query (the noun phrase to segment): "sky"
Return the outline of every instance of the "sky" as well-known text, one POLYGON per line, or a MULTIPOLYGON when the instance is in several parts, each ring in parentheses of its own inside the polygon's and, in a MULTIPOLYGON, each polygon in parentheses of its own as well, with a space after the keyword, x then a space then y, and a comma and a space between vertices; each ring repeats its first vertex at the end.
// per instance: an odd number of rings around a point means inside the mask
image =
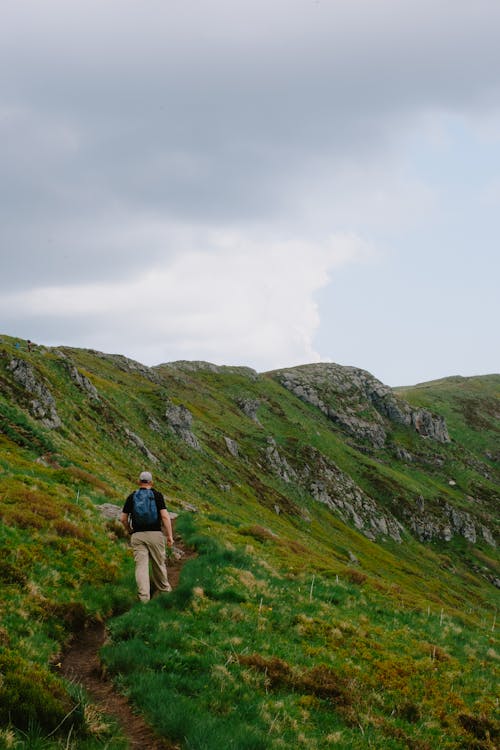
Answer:
POLYGON ((180 359, 249 366, 261 371, 321 361, 361 367, 389 385, 407 385, 453 375, 500 373, 500 2, 494 0, 143 0, 0 0, 0 332, 50 346, 67 345, 123 354, 150 366, 180 359))

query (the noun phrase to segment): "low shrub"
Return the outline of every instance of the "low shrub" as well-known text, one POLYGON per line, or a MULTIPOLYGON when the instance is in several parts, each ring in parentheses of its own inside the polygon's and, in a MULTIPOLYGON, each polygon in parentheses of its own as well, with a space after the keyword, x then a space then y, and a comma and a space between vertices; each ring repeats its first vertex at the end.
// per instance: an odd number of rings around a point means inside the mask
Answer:
POLYGON ((53 522, 53 527, 56 532, 59 536, 66 537, 70 537, 76 539, 83 540, 87 540, 89 537, 89 535, 77 525, 65 519, 61 519, 53 522))
POLYGON ((25 572, 17 565, 4 558, 0 558, 0 582, 4 584, 15 584, 22 585, 26 583, 27 577, 25 572))
POLYGON ((273 540, 271 541, 277 541, 277 535, 269 529, 259 525, 251 525, 253 526, 246 527, 239 530, 239 533, 244 536, 249 536, 256 540, 261 542, 273 540))
POLYGON ((500 736, 500 723, 491 718, 484 716, 476 716, 468 714, 460 714, 458 718, 461 725, 466 731, 478 739, 496 741, 500 736))
MULTIPOLYGON (((5 650, 0 656, 0 721, 4 724, 11 723, 20 729, 27 729, 32 723, 36 723, 48 731, 53 730, 64 722, 65 717, 71 713, 74 707, 70 698, 61 685, 48 671, 37 665, 27 661, 18 655, 5 650)), ((76 718, 73 713, 71 720, 74 725, 76 718)))
POLYGON ((367 579, 367 575, 358 570, 349 568, 345 570, 345 574, 349 581, 353 584, 358 585, 362 585, 367 579))

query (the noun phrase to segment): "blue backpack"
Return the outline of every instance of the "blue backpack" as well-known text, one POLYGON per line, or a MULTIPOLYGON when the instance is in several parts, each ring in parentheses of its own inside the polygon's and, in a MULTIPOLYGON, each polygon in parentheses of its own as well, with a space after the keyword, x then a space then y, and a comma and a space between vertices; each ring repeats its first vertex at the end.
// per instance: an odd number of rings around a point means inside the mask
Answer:
POLYGON ((140 488, 134 492, 133 499, 132 524, 134 529, 138 530, 142 527, 147 527, 155 525, 158 521, 158 510, 154 494, 152 490, 148 488, 140 488))

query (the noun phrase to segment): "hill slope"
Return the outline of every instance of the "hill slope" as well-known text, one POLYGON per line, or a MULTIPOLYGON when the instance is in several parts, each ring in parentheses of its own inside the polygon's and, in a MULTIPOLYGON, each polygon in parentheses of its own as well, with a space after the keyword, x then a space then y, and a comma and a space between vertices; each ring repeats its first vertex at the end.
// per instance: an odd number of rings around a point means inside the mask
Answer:
POLYGON ((260 375, 249 369, 181 361, 148 368, 124 357, 85 350, 32 348, 3 335, 0 347, 0 489, 1 543, 0 720, 26 730, 29 718, 43 725, 53 741, 91 748, 108 741, 75 706, 75 695, 46 667, 70 633, 89 617, 110 618, 111 640, 103 655, 110 670, 159 732, 187 747, 495 747, 498 728, 495 718, 495 615, 498 599, 499 396, 500 376, 449 380, 393 391, 362 370, 319 363, 260 375), (133 568, 118 526, 103 519, 97 508, 108 502, 120 505, 141 469, 148 467, 179 517, 176 528, 198 551, 198 558, 187 564, 175 595, 134 607, 133 568), (69 711, 76 726, 68 741, 69 711))

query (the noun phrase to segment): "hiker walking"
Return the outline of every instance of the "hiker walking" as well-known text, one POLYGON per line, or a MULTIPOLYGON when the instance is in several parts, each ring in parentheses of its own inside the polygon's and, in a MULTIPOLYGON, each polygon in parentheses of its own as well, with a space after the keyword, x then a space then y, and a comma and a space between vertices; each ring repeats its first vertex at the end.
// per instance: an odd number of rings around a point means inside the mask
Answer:
POLYGON ((172 591, 167 575, 166 561, 165 536, 169 547, 173 547, 173 535, 171 522, 162 493, 152 488, 153 482, 152 473, 143 470, 139 478, 139 489, 129 495, 126 500, 122 512, 121 521, 127 531, 131 536, 131 546, 133 551, 135 563, 135 575, 138 591, 138 596, 141 603, 151 600, 149 564, 151 561, 151 576, 153 587, 159 592, 172 591))

